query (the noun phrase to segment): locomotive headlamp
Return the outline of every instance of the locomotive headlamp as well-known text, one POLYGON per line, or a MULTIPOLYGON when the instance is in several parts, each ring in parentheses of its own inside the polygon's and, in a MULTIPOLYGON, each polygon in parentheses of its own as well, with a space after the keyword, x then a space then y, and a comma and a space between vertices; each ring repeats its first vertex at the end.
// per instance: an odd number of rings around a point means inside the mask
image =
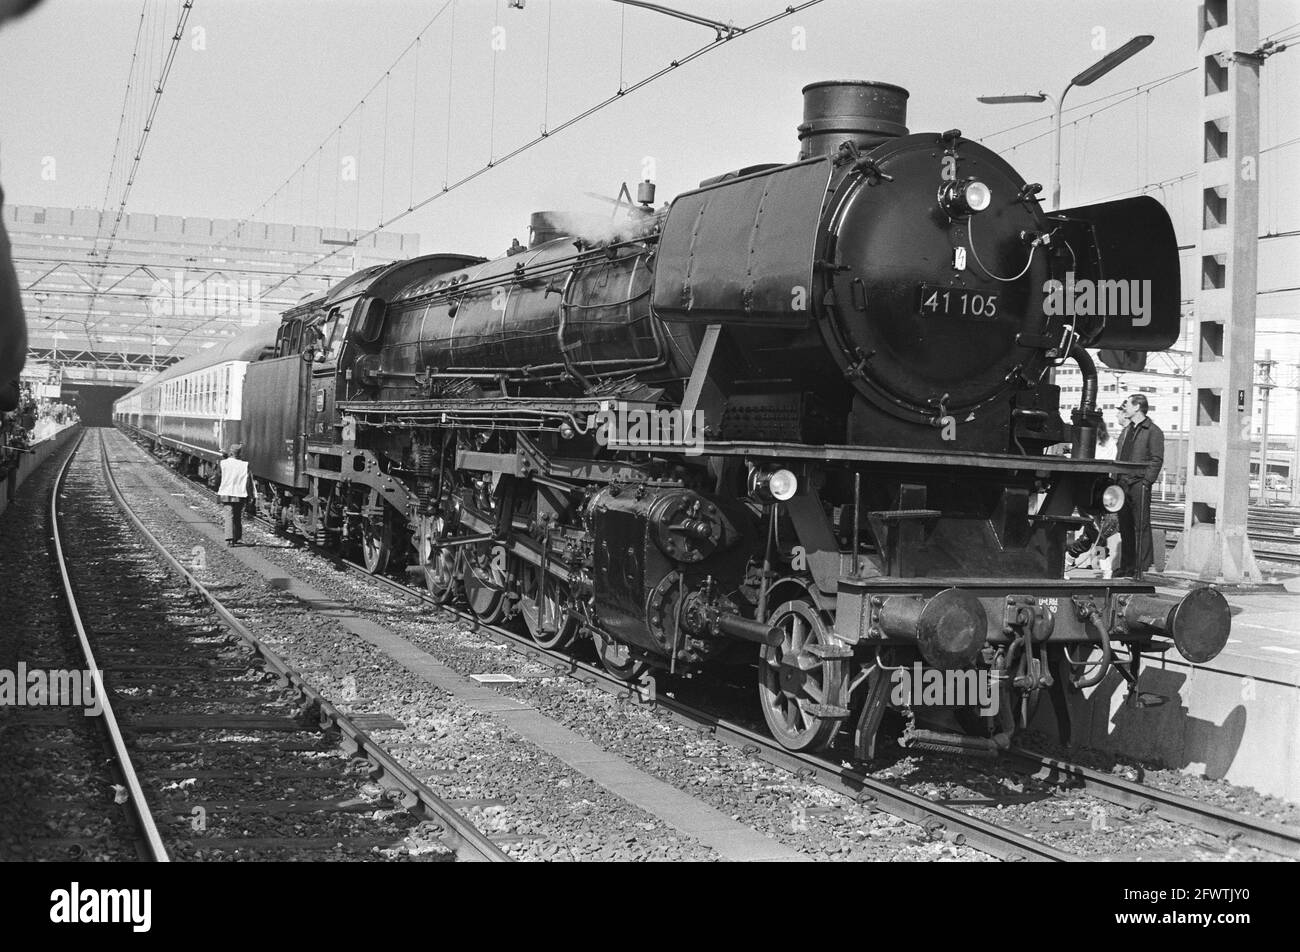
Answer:
POLYGON ((1118 512, 1123 506, 1126 496, 1125 492, 1120 486, 1112 484, 1105 489, 1102 494, 1102 504, 1104 509, 1109 512, 1118 512))
POLYGON ((963 216, 980 212, 988 208, 991 202, 991 189, 985 184, 975 179, 966 179, 959 182, 947 182, 940 191, 940 202, 949 215, 955 217, 963 216))
POLYGON ((751 471, 749 479, 749 493, 758 501, 766 503, 786 501, 794 497, 798 489, 798 479, 792 471, 782 468, 760 469, 756 468, 751 471))
POLYGON ((794 473, 786 469, 779 469, 769 475, 768 484, 768 490, 777 501, 787 501, 795 495, 798 487, 798 482, 794 473))
POLYGON ((965 185, 963 192, 965 203, 972 212, 977 212, 985 210, 991 202, 991 191, 987 185, 978 181, 970 181, 965 185))

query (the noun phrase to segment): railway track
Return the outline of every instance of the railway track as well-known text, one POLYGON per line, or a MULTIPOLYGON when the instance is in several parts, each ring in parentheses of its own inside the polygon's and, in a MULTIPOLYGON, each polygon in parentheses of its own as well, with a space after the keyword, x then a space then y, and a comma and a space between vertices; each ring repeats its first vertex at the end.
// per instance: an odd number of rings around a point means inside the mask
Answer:
MULTIPOLYGON (((844 794, 855 800, 922 826, 932 837, 968 845, 1004 861, 1076 862, 1082 857, 940 802, 936 802, 838 763, 826 756, 788 751, 769 737, 742 724, 660 693, 652 676, 631 684, 610 674, 603 667, 539 645, 528 636, 499 625, 488 625, 465 609, 439 602, 422 590, 388 576, 373 574, 362 565, 326 552, 320 553, 343 569, 411 599, 432 606, 518 654, 588 686, 649 706, 675 721, 737 747, 756 758, 844 794)), ((1066 789, 1081 790, 1099 800, 1143 813, 1152 812, 1167 821, 1283 856, 1300 858, 1300 830, 1261 820, 1095 771, 1090 768, 1016 749, 1006 756, 1005 764, 1066 789)), ((258 516, 255 521, 272 533, 277 526, 258 516)), ((216 498, 209 488, 196 484, 207 495, 216 498)))
MULTIPOLYGON (((1249 537, 1256 546, 1254 550, 1257 558, 1289 565, 1300 565, 1300 513, 1295 513, 1251 507, 1249 537), (1292 546, 1281 550, 1275 546, 1292 546)), ((1167 531, 1167 546, 1172 547, 1183 530, 1183 511, 1181 507, 1167 504, 1153 504, 1152 509, 1152 525, 1167 531)))
POLYGON ((1116 805, 1140 811, 1152 810, 1159 816, 1171 822, 1189 826, 1200 831, 1293 859, 1300 859, 1300 828, 1270 822, 1186 797, 1176 795, 1089 768, 1023 749, 1014 748, 1005 755, 1009 762, 1018 765, 1042 778, 1067 787, 1080 789, 1097 798, 1116 805))
POLYGON ((467 819, 433 793, 256 637, 189 569, 168 552, 129 505, 117 485, 102 436, 98 440, 98 466, 71 453, 50 494, 56 553, 83 654, 104 702, 103 723, 125 781, 122 795, 135 813, 150 858, 278 857, 303 851, 340 851, 344 858, 368 858, 417 834, 427 858, 504 862, 509 858, 467 819), (75 511, 81 539, 95 540, 93 554, 66 545, 68 511, 75 511), (151 548, 170 572, 140 563, 151 548))
MULTIPOLYGON (((1256 545, 1253 550, 1256 558, 1289 565, 1300 565, 1300 547, 1295 551, 1266 548, 1256 545)), ((1165 547, 1173 549, 1182 530, 1182 525, 1160 520, 1152 520, 1153 527, 1166 529, 1167 534, 1165 547)), ((1281 537, 1272 538, 1253 532, 1249 534, 1252 542, 1291 542, 1300 543, 1300 537, 1294 540, 1281 537)))
POLYGON ((85 434, 84 429, 73 449, 65 459, 53 484, 50 500, 51 541, 67 604, 73 623, 79 648, 95 687, 95 695, 99 700, 101 722, 115 758, 117 771, 124 781, 123 794, 130 806, 145 855, 157 862, 168 862, 170 858, 147 801, 128 746, 128 742, 116 715, 114 702, 106 688, 104 677, 82 615, 82 608, 92 608, 75 593, 69 570, 69 558, 64 548, 60 515, 59 498, 73 464, 80 450, 85 434))
POLYGON ((770 738, 742 725, 657 693, 652 677, 633 684, 616 678, 601 667, 535 644, 531 639, 500 625, 486 625, 470 612, 437 602, 424 592, 387 577, 370 573, 363 565, 345 560, 338 560, 345 569, 420 602, 436 606, 446 614, 473 626, 475 631, 531 659, 584 683, 659 709, 672 719, 739 747, 759 759, 820 783, 925 828, 933 836, 946 836, 1004 860, 1072 861, 1075 857, 1010 830, 929 801, 914 794, 816 756, 788 751, 770 738))
POLYGON ((28 696, 25 691, 0 703, 0 860, 128 862, 151 858, 135 817, 114 791, 127 789, 126 779, 116 768, 101 717, 96 717, 90 699, 99 697, 93 682, 85 678, 85 661, 71 616, 64 609, 63 579, 51 545, 28 551, 35 539, 52 540, 50 496, 77 444, 69 443, 48 467, 38 471, 23 489, 23 502, 9 508, 0 524, 0 550, 27 556, 9 560, 0 594, 0 616, 4 621, 0 644, 0 672, 19 686, 30 684, 33 673, 42 672, 49 687, 43 698, 28 696), (60 680, 65 688, 50 690, 60 680))
MULTIPOLYGON (((434 606, 449 617, 467 623, 479 633, 529 659, 549 666, 553 671, 602 690, 647 705, 680 724, 728 743, 763 761, 820 784, 880 810, 917 824, 933 838, 967 845, 1002 860, 1068 862, 1077 857, 1012 830, 946 806, 816 756, 788 751, 769 737, 746 726, 657 693, 653 678, 631 683, 616 678, 600 666, 536 644, 530 638, 499 625, 487 625, 469 611, 435 601, 426 592, 387 576, 372 574, 364 566, 325 551, 316 550, 340 568, 418 602, 434 606)), ((251 519, 272 534, 278 529, 271 521, 257 515, 251 519)), ((217 496, 203 482, 188 481, 213 501, 217 496)))
MULTIPOLYGON (((541 662, 584 683, 658 707, 679 722, 700 728, 721 740, 739 746, 760 759, 804 777, 813 777, 824 785, 924 827, 931 834, 957 839, 1002 860, 1074 861, 1079 857, 948 806, 936 803, 818 755, 793 752, 745 726, 657 693, 653 679, 630 685, 596 666, 534 644, 528 637, 497 625, 484 625, 472 613, 436 602, 422 591, 385 576, 373 575, 361 564, 342 559, 342 565, 350 571, 417 600, 431 604, 530 659, 541 662)), ((1140 812, 1152 811, 1168 821, 1283 856, 1300 859, 1300 828, 1275 824, 1025 750, 1016 749, 1005 755, 1008 762, 1066 789, 1081 789, 1100 800, 1140 812)))

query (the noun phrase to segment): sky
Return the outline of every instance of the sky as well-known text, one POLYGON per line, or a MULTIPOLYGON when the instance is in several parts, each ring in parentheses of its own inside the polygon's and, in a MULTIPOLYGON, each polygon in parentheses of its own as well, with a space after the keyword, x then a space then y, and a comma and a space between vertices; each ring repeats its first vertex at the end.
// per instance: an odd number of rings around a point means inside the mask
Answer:
MULTIPOLYGON (((908 124, 913 131, 957 129, 1001 151, 1031 181, 1050 182, 1047 105, 987 106, 976 95, 1044 90, 1056 96, 1071 76, 1138 32, 1155 34, 1155 43, 1090 87, 1069 92, 1063 141, 1063 205, 1125 195, 1196 171, 1201 152, 1195 0, 825 0, 811 8, 723 44, 388 226, 421 234, 421 250, 498 254, 516 237, 526 240, 528 213, 542 209, 600 210, 588 193, 610 196, 650 175, 661 202, 724 170, 797 157, 802 85, 823 79, 875 79, 910 89, 908 124), (1101 111, 1070 109, 1088 102, 1191 69, 1190 73, 1101 111)), ((130 192, 128 211, 372 228, 533 137, 713 40, 713 30, 607 0, 525 0, 522 10, 492 0, 195 0, 130 192)), ((0 30, 0 180, 9 203, 116 208, 157 76, 181 8, 180 0, 47 0, 36 11, 0 30), (108 179, 124 100, 128 117, 114 177, 108 179)), ((1300 229, 1300 183, 1289 173, 1299 154, 1300 88, 1300 53, 1293 48, 1267 60, 1263 69, 1262 146, 1282 145, 1261 157, 1261 230, 1300 229)), ((663 0, 693 13, 745 26, 782 10, 789 0, 663 0)), ((1300 285, 1300 238, 1262 242, 1260 289, 1300 285)), ((1153 192, 1168 205, 1184 242, 1195 239, 1198 199, 1195 175, 1153 192)), ((1260 0, 1260 36, 1300 26, 1300 0, 1260 0)), ((1261 296, 1260 315, 1300 318, 1300 293, 1261 296)), ((1279 346, 1299 352, 1300 336, 1280 327, 1279 346)))

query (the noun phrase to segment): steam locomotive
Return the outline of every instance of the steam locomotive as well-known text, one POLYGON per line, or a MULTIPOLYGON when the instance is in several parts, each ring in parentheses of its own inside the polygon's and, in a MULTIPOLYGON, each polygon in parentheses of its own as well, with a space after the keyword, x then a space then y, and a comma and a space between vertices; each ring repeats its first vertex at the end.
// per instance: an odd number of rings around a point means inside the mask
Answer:
POLYGON ((439 253, 361 271, 216 354, 183 362, 117 403, 117 422, 199 471, 210 471, 227 442, 244 442, 262 506, 285 529, 322 545, 358 546, 371 572, 413 570, 439 601, 462 600, 488 624, 518 618, 541 646, 593 651, 608 670, 626 680, 724 670, 751 679, 771 734, 791 750, 822 749, 843 732, 863 762, 875 757, 885 712, 901 714, 902 745, 963 751, 1003 749, 1046 693, 1068 743, 1072 696, 1117 671, 1135 704, 1141 659, 1174 648, 1194 663, 1213 659, 1229 637, 1229 607, 1213 587, 1168 599, 1143 582, 1063 578, 1067 533, 1124 501, 1113 477, 1142 467, 1094 459, 1098 385, 1091 349, 1130 369, 1178 338, 1179 270, 1175 234, 1164 208, 1147 196, 1051 212, 1008 162, 958 131, 908 134, 905 89, 857 80, 806 86, 798 160, 728 171, 656 210, 652 184, 643 182, 623 221, 591 229, 549 212, 532 216, 530 241, 495 259, 439 253), (899 671, 984 677, 996 704, 898 694, 899 671), (1066 360, 1078 364, 1085 385, 1066 422, 1050 370, 1066 360), (1052 296, 1086 287, 1091 307, 1052 307, 1052 296), (1145 290, 1141 309, 1118 307, 1126 288, 1145 290))

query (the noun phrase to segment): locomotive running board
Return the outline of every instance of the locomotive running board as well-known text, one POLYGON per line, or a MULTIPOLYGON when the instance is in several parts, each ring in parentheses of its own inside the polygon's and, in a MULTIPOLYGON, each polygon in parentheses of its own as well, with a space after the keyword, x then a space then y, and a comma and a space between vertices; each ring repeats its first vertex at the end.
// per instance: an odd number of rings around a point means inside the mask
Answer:
POLYGON ((958 453, 877 446, 833 445, 809 445, 793 443, 705 440, 702 455, 750 456, 779 460, 806 460, 823 462, 874 463, 902 464, 981 469, 1022 470, 1105 474, 1122 473, 1141 474, 1144 464, 1109 460, 1089 460, 1058 456, 1025 456, 1013 454, 958 453))

